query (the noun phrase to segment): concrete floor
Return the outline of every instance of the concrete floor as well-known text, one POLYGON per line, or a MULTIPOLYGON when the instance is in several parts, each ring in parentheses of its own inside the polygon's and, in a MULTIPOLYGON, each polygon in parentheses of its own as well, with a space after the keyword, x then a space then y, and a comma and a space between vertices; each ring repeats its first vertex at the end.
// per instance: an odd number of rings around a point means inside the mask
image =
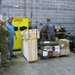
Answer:
POLYGON ((19 52, 15 52, 13 53, 17 55, 17 58, 12 60, 13 61, 9 61, 10 67, 6 68, 4 68, 0 67, 0 75, 75 75, 75 54, 73 53, 71 53, 69 57, 64 57, 54 58, 48 59, 40 60, 40 57, 39 60, 33 63, 28 63, 24 57, 22 55, 20 50, 19 52))

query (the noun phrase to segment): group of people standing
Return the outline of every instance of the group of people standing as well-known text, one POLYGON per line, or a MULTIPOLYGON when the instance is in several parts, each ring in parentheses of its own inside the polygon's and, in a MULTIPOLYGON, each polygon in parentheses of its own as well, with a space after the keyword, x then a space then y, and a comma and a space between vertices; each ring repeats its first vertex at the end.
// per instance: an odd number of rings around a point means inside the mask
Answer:
POLYGON ((12 23, 13 17, 8 17, 7 21, 4 20, 0 18, 0 43, 1 57, 1 65, 4 67, 8 67, 9 65, 7 60, 13 60, 11 59, 17 56, 15 54, 14 56, 12 49, 13 49, 14 41, 14 34, 16 36, 14 31, 14 27, 12 23))
MULTIPOLYGON (((10 65, 8 64, 7 60, 11 60, 13 58, 17 56, 15 55, 14 55, 12 51, 14 43, 14 34, 17 39, 15 32, 14 31, 14 27, 12 23, 13 17, 8 17, 7 21, 6 21, 2 19, 0 19, 0 42, 1 56, 1 64, 2 66, 6 66, 6 67, 10 65)), ((54 26, 51 22, 50 24, 50 19, 47 19, 47 25, 45 26, 45 30, 43 31, 46 31, 48 36, 48 40, 51 41, 55 41, 55 37, 54 26)), ((32 28, 30 25, 29 29, 33 29, 32 28)), ((31 25, 31 21, 30 24, 31 25)))

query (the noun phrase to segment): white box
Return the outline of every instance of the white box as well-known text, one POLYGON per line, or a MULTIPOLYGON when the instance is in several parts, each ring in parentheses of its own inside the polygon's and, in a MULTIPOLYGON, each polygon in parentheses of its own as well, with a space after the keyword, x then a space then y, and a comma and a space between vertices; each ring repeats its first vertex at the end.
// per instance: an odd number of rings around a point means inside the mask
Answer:
POLYGON ((43 56, 48 56, 48 51, 47 50, 43 50, 43 56))
POLYGON ((60 47, 58 46, 54 46, 56 52, 60 53, 60 47))

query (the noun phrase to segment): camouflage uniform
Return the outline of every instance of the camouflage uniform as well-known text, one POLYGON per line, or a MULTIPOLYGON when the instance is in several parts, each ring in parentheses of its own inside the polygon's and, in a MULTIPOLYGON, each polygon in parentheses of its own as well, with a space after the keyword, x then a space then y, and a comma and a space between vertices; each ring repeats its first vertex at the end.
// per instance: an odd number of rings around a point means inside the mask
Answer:
POLYGON ((5 63, 3 64, 7 63, 7 57, 8 45, 7 47, 8 43, 7 45, 8 41, 8 38, 7 38, 10 33, 3 25, 3 22, 5 21, 0 20, 0 43, 1 55, 1 63, 5 63))

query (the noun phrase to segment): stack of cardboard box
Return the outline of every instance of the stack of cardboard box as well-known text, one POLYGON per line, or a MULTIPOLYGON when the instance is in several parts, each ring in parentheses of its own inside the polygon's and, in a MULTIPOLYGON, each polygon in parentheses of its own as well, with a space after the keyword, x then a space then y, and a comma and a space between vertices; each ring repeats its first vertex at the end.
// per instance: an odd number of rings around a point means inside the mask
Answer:
POLYGON ((69 40, 65 39, 59 39, 58 41, 58 45, 54 46, 44 46, 43 52, 43 56, 58 56, 69 55, 70 53, 69 44, 69 40))
POLYGON ((60 48, 57 44, 57 46, 44 46, 43 52, 43 56, 50 57, 55 56, 59 56, 60 54, 60 48))
POLYGON ((69 40, 65 39, 59 39, 59 45, 61 50, 60 51, 60 55, 69 55, 70 53, 69 44, 69 40))
POLYGON ((48 55, 46 56, 52 56, 53 54, 53 47, 51 46, 44 46, 44 51, 45 51, 49 52, 47 53, 48 55))
POLYGON ((54 46, 53 49, 53 56, 60 56, 60 46, 58 45, 56 46, 54 46))

